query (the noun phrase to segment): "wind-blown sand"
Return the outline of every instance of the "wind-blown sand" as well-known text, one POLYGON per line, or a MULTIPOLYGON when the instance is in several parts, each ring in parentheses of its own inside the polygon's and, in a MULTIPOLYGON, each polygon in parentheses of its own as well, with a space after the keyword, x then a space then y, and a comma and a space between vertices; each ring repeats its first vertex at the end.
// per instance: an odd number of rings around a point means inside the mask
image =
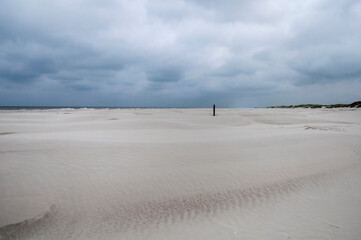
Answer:
POLYGON ((219 239, 361 239, 361 109, 217 109, 217 117, 211 117, 211 109, 59 109, 55 110, 0 110, 0 239, 219 239))

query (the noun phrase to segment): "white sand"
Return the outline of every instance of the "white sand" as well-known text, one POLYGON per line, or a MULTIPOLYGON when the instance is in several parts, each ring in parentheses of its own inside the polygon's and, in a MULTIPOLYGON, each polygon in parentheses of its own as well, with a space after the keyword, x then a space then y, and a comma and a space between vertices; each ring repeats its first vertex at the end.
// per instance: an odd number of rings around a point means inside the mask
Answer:
POLYGON ((58 110, 38 110, 0 111, 0 239, 219 239, 361 239, 361 109, 314 110, 306 109, 217 109, 217 117, 211 117, 211 109, 82 109, 78 110, 62 109, 58 110))

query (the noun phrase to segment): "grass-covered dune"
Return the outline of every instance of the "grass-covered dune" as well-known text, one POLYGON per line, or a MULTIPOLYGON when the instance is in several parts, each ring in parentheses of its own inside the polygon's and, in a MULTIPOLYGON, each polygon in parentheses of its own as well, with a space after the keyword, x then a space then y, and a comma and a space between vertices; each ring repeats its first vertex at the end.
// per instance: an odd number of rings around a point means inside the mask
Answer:
POLYGON ((267 108, 324 108, 360 108, 361 106, 361 101, 357 101, 350 104, 335 104, 329 105, 311 104, 291 105, 285 106, 287 105, 277 106, 271 106, 267 108))

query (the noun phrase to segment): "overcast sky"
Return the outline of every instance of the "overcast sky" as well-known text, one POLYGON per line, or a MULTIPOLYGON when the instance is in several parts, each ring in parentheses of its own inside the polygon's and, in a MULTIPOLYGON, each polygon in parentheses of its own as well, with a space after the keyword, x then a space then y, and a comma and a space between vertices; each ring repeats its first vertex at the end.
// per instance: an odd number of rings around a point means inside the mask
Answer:
POLYGON ((171 0, 131 0, 126 1, 106 0, 0 0, 0 106, 13 105, 129 106, 160 107, 208 107, 214 104, 224 107, 260 107, 285 104, 316 103, 324 104, 353 102, 361 99, 361 1, 345 0, 171 0))

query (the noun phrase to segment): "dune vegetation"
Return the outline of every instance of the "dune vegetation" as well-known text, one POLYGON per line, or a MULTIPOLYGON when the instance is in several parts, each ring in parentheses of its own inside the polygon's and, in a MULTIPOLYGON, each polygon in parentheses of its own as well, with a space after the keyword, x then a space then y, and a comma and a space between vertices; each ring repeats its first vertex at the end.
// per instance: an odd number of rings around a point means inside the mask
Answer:
POLYGON ((267 107, 270 108, 360 108, 361 106, 361 101, 357 101, 350 104, 335 104, 329 105, 311 104, 291 105, 273 106, 267 107))

